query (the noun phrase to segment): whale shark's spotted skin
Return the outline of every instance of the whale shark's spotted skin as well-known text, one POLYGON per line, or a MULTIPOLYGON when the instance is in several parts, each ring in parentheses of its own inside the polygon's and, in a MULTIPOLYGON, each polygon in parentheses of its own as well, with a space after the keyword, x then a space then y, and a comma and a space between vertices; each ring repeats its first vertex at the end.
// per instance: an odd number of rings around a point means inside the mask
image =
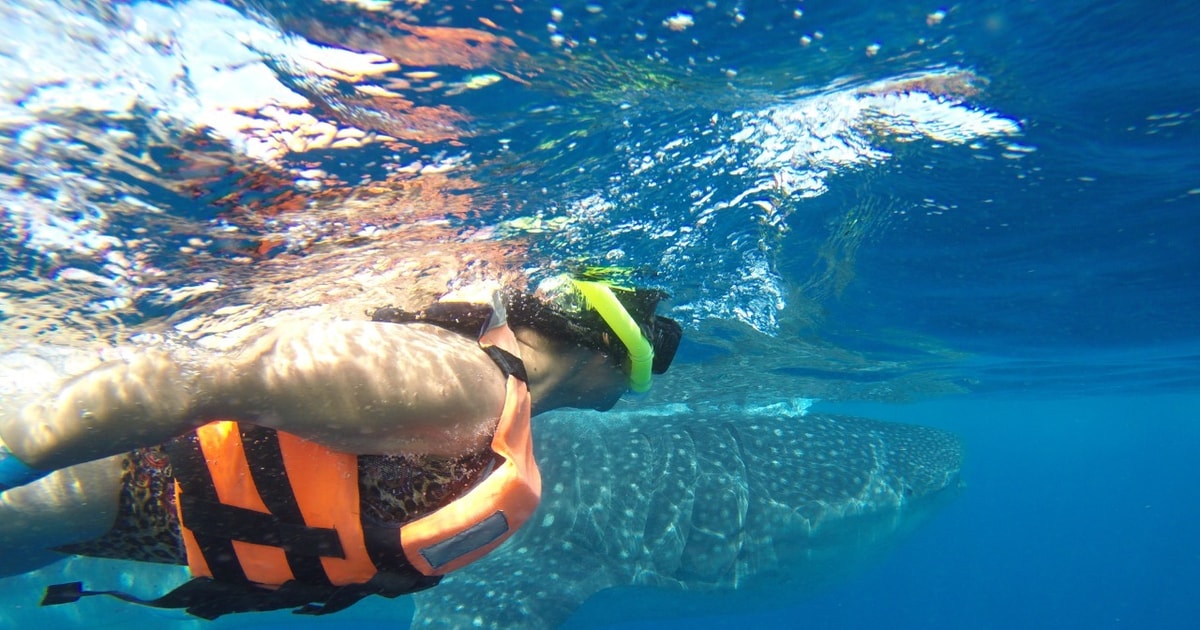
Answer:
POLYGON ((544 484, 542 505, 527 525, 495 553, 444 580, 438 587, 415 595, 414 628, 550 628, 559 626, 590 596, 610 586, 647 585, 697 591, 740 588, 764 573, 791 575, 798 586, 819 581, 857 554, 882 546, 910 526, 926 500, 956 486, 963 452, 956 436, 936 429, 837 416, 693 412, 681 415, 627 415, 614 419, 589 414, 551 415, 537 419, 537 453, 544 484))

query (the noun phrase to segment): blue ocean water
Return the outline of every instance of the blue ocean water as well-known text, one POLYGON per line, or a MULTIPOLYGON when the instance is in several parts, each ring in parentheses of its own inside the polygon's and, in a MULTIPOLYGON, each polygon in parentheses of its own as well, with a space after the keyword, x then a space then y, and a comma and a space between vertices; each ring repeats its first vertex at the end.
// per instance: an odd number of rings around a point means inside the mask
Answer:
MULTIPOLYGON (((596 596, 574 614, 568 626, 637 628, 779 626, 842 628, 1193 628, 1200 622, 1200 545, 1196 533, 1200 392, 1200 74, 1200 8, 1187 2, 1121 3, 1066 1, 963 4, 844 2, 579 2, 460 5, 440 15, 441 25, 480 28, 484 17, 529 56, 497 65, 503 76, 522 77, 479 92, 409 94, 420 105, 447 102, 471 115, 470 134, 453 140, 419 138, 402 158, 382 148, 304 158, 348 179, 375 178, 387 166, 458 158, 475 206, 450 220, 468 242, 523 231, 526 274, 537 280, 571 263, 618 265, 673 294, 672 313, 689 326, 678 367, 712 375, 730 369, 738 347, 773 388, 765 392, 732 384, 704 395, 736 402, 812 397, 815 409, 935 426, 959 433, 967 444, 966 492, 876 565, 820 593, 721 613, 683 608, 670 592, 625 589, 596 596), (621 608, 659 609, 646 619, 627 619, 621 608)), ((130 250, 180 278, 170 288, 227 276, 230 256, 188 262, 178 248, 235 223, 248 241, 285 228, 218 202, 243 179, 225 176, 201 195, 149 185, 158 214, 115 213, 107 223, 76 207, 62 228, 132 241, 138 228, 178 219, 155 249, 130 250)), ((64 288, 12 284, 13 278, 55 280, 68 267, 103 273, 105 261, 84 248, 49 250, 20 198, 71 199, 65 184, 15 177, 27 171, 6 163, 6 293, 32 299, 64 288)), ((86 295, 64 299, 71 323, 101 316, 135 327, 192 302, 166 301, 156 289, 104 292, 121 284, 96 282, 86 295), (77 308, 72 299, 98 304, 128 296, 115 311, 77 308)), ((301 17, 362 26, 323 3, 234 3, 233 8, 302 34, 301 17)), ((315 627, 403 626, 411 604, 372 602, 352 617, 306 622, 315 627)), ((309 224, 303 244, 280 241, 280 258, 334 242, 339 228, 309 224)), ((113 605, 92 627, 120 626, 124 609, 113 605)), ((75 165, 90 177, 122 179, 124 171, 75 165)), ((269 616, 222 625, 291 624, 291 618, 269 616)))
POLYGON ((899 627, 1172 628, 1190 626, 1198 613, 1192 593, 1197 574, 1196 547, 1189 533, 1198 510, 1177 484, 1195 475, 1194 452, 1198 437, 1193 415, 1195 399, 1187 395, 1098 396, 1035 401, 1012 396, 922 403, 903 409, 855 408, 885 418, 953 426, 968 441, 968 493, 858 585, 848 585, 787 613, 791 619, 819 619, 831 627, 870 627, 887 624, 899 627))

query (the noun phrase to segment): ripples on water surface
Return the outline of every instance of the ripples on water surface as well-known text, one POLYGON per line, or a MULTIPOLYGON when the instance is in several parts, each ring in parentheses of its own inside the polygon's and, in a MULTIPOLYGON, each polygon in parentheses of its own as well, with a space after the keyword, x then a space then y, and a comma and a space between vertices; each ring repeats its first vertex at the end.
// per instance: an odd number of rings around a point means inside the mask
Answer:
MULTIPOLYGON (((987 334, 1029 328, 1041 315, 1072 319, 1110 280, 1045 250, 1068 249, 1104 221, 1045 207, 1047 196, 1082 195, 1129 173, 1096 171, 1102 162, 1079 164, 1089 147, 1061 147, 1061 123, 1037 119, 1027 89, 1013 85, 1032 71, 984 55, 999 37, 1043 38, 1034 13, 924 9, 915 5, 870 12, 764 3, 701 6, 673 14, 654 7, 583 4, 442 8, 421 4, 384 11, 326 3, 266 3, 253 10, 203 1, 184 4, 8 5, 5 17, 31 34, 8 43, 4 111, 6 323, 31 335, 125 337, 142 330, 163 331, 202 313, 253 304, 255 314, 328 303, 354 313, 378 303, 426 299, 449 284, 498 275, 534 281, 565 268, 610 264, 674 294, 673 313, 696 328, 692 339, 720 347, 723 329, 802 338, 796 353, 774 352, 773 360, 788 364, 838 354, 821 339, 855 352, 859 364, 838 360, 838 369, 871 369, 874 361, 956 353, 936 337, 979 329, 963 346, 992 353, 987 334), (845 333, 879 340, 877 344, 839 343, 845 333), (920 301, 940 303, 941 313, 922 309, 920 301), (964 260, 978 246, 987 260, 964 260)), ((1152 107, 1131 131, 1171 150, 1192 113, 1152 107)), ((1155 202, 1170 217, 1195 197, 1175 190, 1155 202)), ((1195 254, 1158 247, 1147 259, 1195 254)), ((1137 276, 1137 266, 1095 261, 1137 276)), ((1129 249, 1135 232, 1112 246, 1129 249)))
POLYGON ((955 146, 969 159, 997 161, 1001 170, 1034 150, 1021 144, 1021 123, 989 107, 985 95, 989 79, 945 54, 952 36, 938 12, 858 18, 827 33, 839 16, 816 18, 790 6, 705 6, 672 14, 649 6, 566 5, 445 9, 423 5, 374 12, 350 5, 269 3, 254 9, 190 1, 169 7, 152 3, 64 6, 49 12, 35 3, 9 6, 6 17, 40 34, 9 44, 6 159, 6 324, 31 337, 124 339, 142 332, 201 335, 288 308, 322 305, 355 314, 376 304, 426 299, 452 285, 491 275, 532 282, 567 268, 604 265, 623 268, 632 281, 669 289, 674 314, 698 330, 690 351, 704 357, 763 333, 811 329, 796 353, 776 352, 770 360, 783 364, 834 361, 833 369, 876 370, 875 359, 820 342, 823 311, 855 276, 855 256, 914 202, 871 194, 869 179, 918 154, 955 146), (851 34, 861 28, 896 42, 885 49, 851 34), (860 198, 822 203, 839 186, 860 198), (213 313, 239 319, 215 325, 213 313))

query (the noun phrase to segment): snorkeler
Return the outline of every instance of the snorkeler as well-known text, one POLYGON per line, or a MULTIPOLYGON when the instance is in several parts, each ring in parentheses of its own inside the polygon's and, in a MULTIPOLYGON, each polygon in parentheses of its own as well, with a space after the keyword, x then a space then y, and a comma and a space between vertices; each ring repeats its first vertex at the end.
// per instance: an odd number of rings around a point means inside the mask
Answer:
MULTIPOLYGON (((549 300, 545 295, 495 294, 489 304, 443 301, 417 313, 383 307, 368 321, 279 326, 222 361, 179 360, 172 352, 156 351, 100 366, 70 381, 49 397, 6 413, 0 425, 0 483, 12 487, 0 496, 0 575, 25 572, 56 558, 49 552, 187 564, 194 579, 158 599, 145 602, 119 592, 106 595, 211 618, 230 612, 292 608, 311 615, 335 612, 371 594, 393 597, 435 585, 442 576, 487 554, 521 526, 538 505, 541 484, 531 444, 530 416, 561 407, 609 410, 626 390, 644 391, 671 364, 682 333, 678 323, 654 314, 662 292, 621 289, 586 280, 561 279, 549 300)), ((90 594, 77 583, 49 588, 45 604, 66 603, 90 594)))

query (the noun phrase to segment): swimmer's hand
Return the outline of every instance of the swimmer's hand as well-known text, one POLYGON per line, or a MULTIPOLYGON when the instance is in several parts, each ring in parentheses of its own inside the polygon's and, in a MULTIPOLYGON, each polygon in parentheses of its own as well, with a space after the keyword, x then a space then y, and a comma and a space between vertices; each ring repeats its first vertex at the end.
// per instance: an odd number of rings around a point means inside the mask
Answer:
POLYGON ((25 464, 36 470, 48 471, 159 443, 187 430, 189 424, 185 420, 193 410, 193 395, 196 376, 193 372, 182 370, 173 357, 164 351, 150 350, 124 360, 107 362, 66 382, 58 391, 35 400, 14 413, 7 413, 0 425, 0 432, 9 450, 25 464))
POLYGON ((0 492, 27 484, 41 478, 51 471, 41 471, 31 468, 14 455, 3 442, 0 442, 0 492))

